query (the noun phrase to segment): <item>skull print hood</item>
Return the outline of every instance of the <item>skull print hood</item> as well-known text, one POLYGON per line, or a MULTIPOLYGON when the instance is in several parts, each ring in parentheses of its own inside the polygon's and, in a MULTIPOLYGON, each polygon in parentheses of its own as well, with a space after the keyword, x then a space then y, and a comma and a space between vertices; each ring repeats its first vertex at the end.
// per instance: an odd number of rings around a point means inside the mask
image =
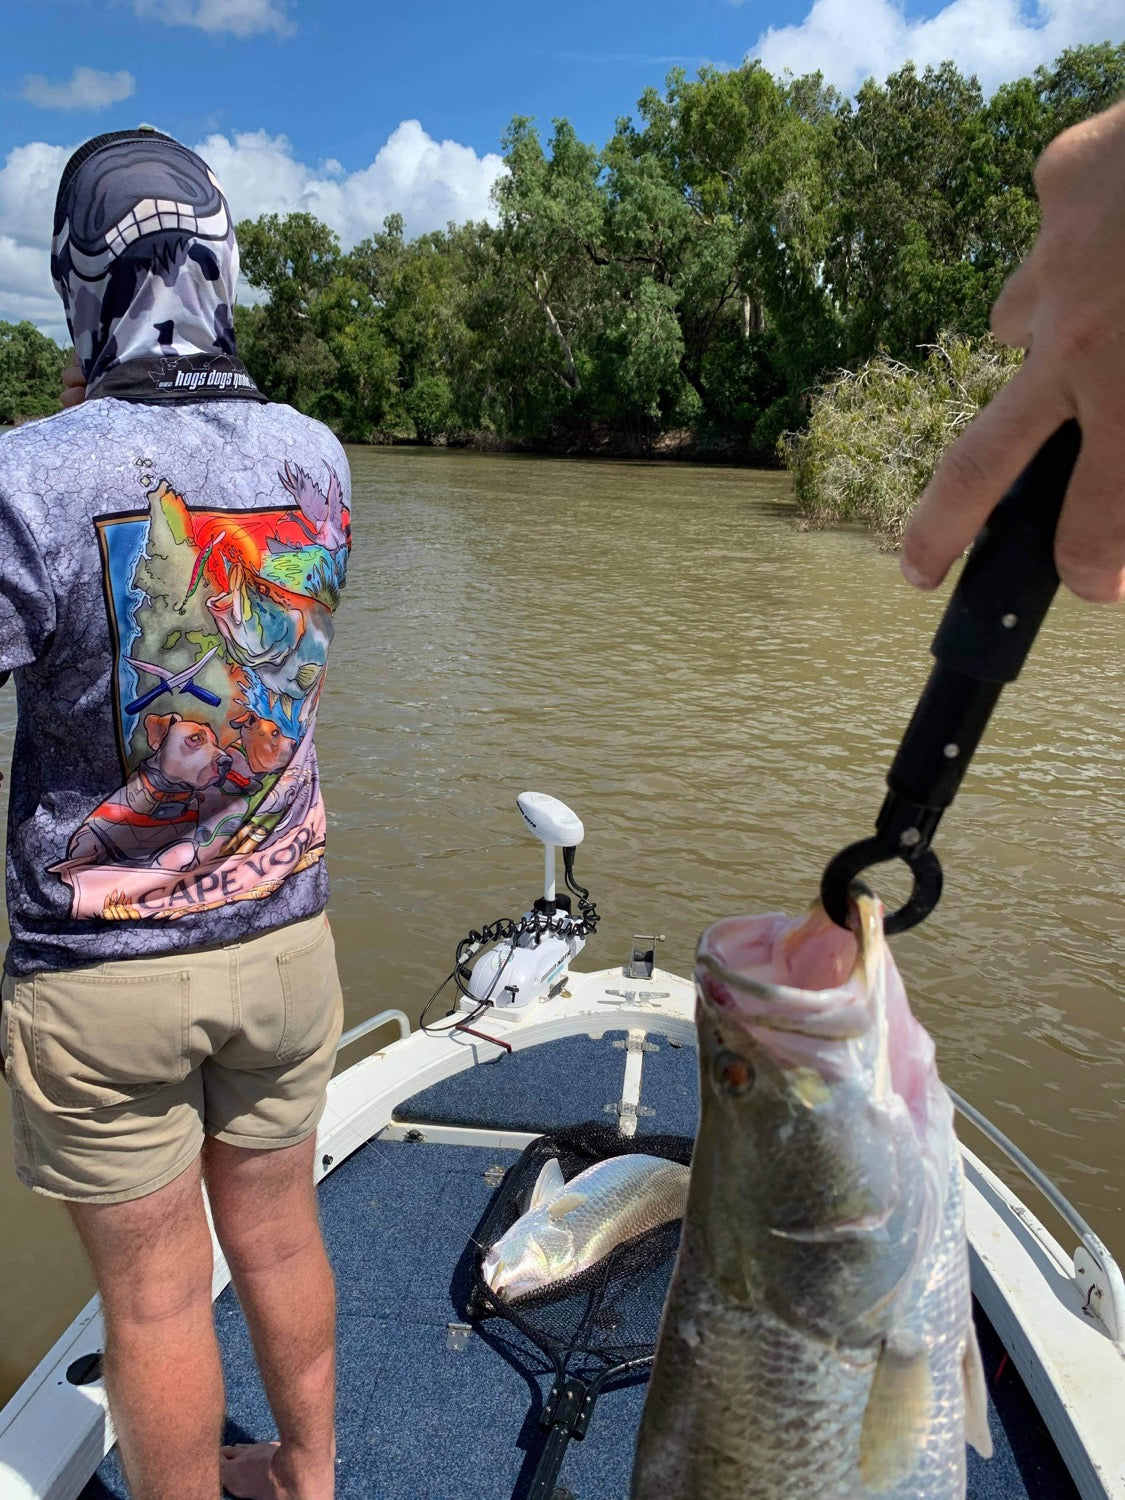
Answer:
POLYGON ((110 396, 142 401, 197 400, 218 397, 265 400, 238 359, 233 322, 234 295, 240 263, 229 206, 212 172, 194 152, 154 130, 144 129, 97 136, 76 151, 64 170, 56 201, 51 260, 52 276, 62 301, 89 397, 110 396))

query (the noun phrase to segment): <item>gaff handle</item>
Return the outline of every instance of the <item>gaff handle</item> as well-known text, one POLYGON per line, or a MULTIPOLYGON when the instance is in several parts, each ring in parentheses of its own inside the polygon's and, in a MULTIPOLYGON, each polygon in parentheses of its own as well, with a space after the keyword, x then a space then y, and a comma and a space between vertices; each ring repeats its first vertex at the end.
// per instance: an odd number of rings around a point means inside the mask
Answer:
POLYGON ((885 920, 889 934, 916 925, 936 904, 941 888, 940 867, 929 846, 945 809, 951 804, 1005 684, 1018 677, 1060 582, 1053 556, 1058 519, 1081 443, 1079 424, 1069 420, 1051 436, 995 507, 973 545, 930 648, 936 661, 887 776, 888 792, 876 821, 876 836, 842 851, 829 863, 822 878, 821 897, 829 916, 841 926, 847 926, 848 885, 866 866, 894 858, 903 858, 916 873, 915 891, 905 905, 885 920))

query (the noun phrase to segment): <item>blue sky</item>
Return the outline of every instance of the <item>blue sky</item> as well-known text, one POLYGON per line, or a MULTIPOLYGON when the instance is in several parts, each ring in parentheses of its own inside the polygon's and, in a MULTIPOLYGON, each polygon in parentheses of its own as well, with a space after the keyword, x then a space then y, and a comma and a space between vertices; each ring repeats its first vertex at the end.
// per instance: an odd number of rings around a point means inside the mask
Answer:
POLYGON ((29 318, 58 337, 63 331, 45 267, 51 209, 59 171, 71 148, 92 134, 149 121, 203 152, 228 193, 236 218, 306 207, 331 223, 346 244, 377 228, 386 212, 401 212, 411 233, 488 213, 502 131, 514 114, 533 115, 547 131, 552 117, 567 115, 583 138, 602 143, 648 84, 661 85, 670 67, 731 66, 758 55, 773 72, 819 70, 848 93, 871 74, 881 78, 911 56, 921 64, 950 57, 989 87, 1051 60, 1064 47, 1087 41, 1125 41, 1125 0, 921 0, 568 0, 567 5, 466 0, 329 0, 5 0, 0 98, 0 319, 29 318))

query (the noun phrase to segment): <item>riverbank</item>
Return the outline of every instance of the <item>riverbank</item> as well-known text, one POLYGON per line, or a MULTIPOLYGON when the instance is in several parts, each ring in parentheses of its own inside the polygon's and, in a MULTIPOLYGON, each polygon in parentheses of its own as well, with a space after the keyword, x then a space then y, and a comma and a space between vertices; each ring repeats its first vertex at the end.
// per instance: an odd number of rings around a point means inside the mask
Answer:
POLYGON ((946 447, 1013 374, 1023 355, 987 339, 941 338, 919 367, 879 355, 856 370, 842 370, 806 395, 810 420, 800 431, 784 433, 773 449, 764 455, 733 435, 683 426, 660 432, 592 423, 535 439, 453 427, 427 439, 408 427, 375 428, 361 447, 460 451, 499 456, 507 454, 579 460, 662 461, 693 466, 788 470, 793 478, 797 525, 805 531, 842 526, 867 530, 883 550, 897 549, 908 517, 946 447))
POLYGON ((736 440, 698 433, 688 427, 650 435, 597 427, 583 433, 536 441, 505 436, 487 431, 449 432, 426 442, 405 433, 388 432, 375 434, 362 447, 441 448, 498 455, 523 454, 554 458, 645 460, 652 459, 704 465, 720 464, 759 469, 781 469, 785 463, 777 452, 758 453, 738 444, 736 440))
MULTIPOLYGON (((375 433, 366 442, 348 444, 360 448, 379 448, 459 451, 498 456, 513 455, 583 460, 634 461, 657 460, 704 467, 718 466, 764 470, 780 470, 786 466, 778 455, 749 453, 732 442, 702 438, 686 428, 645 439, 626 432, 597 431, 580 440, 572 437, 554 442, 533 442, 486 432, 453 432, 425 441, 412 434, 385 432, 375 433)), ((21 417, 0 426, 0 435, 36 420, 42 417, 21 417)))

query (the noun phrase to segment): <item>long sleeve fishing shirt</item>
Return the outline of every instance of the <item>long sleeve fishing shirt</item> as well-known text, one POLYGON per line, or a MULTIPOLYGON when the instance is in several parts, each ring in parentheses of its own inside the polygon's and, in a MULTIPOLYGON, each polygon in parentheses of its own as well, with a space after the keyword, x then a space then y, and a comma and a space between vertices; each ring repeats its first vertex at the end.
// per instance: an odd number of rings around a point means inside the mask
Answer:
POLYGON ((342 447, 324 426, 262 396, 236 356, 230 312, 238 258, 224 200, 202 162, 164 137, 106 136, 60 190, 52 265, 88 384, 86 404, 0 437, 0 672, 14 676, 18 702, 7 843, 8 971, 18 975, 234 941, 318 912, 326 903, 325 822, 313 735, 350 545, 350 478, 342 447))

